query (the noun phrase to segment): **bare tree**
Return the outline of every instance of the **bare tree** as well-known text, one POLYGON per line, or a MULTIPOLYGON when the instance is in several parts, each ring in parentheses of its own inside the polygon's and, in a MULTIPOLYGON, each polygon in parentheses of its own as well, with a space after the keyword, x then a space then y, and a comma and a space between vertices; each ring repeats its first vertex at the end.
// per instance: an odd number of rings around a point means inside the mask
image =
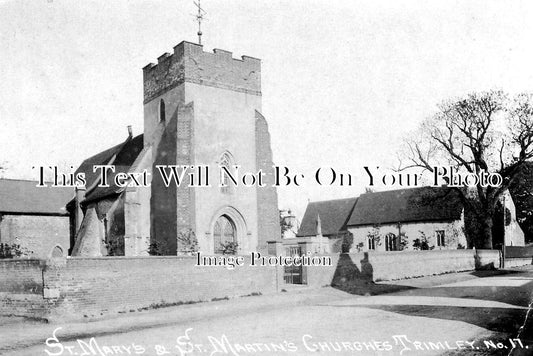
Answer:
POLYGON ((492 236, 493 216, 498 202, 501 196, 513 182, 522 168, 533 156, 533 94, 519 94, 511 100, 501 90, 470 94, 462 99, 446 101, 440 105, 437 113, 423 122, 417 132, 413 133, 405 140, 403 149, 400 154, 400 169, 419 168, 433 172, 436 166, 448 166, 458 173, 467 173, 479 175, 483 173, 499 173, 503 179, 502 184, 496 187, 478 185, 470 190, 466 187, 459 188, 464 205, 474 216, 480 227, 481 237, 473 244, 479 248, 492 248, 492 236))

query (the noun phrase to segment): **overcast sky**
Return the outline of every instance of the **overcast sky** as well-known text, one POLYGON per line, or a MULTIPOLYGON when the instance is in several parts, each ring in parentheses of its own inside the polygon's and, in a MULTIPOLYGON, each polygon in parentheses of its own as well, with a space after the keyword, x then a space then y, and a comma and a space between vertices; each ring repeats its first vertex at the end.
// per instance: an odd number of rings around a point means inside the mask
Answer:
MULTIPOLYGON (((231 51, 237 59, 244 54, 262 59, 263 113, 269 121, 275 164, 288 166, 292 171, 310 174, 319 167, 330 167, 354 175, 355 181, 352 187, 319 187, 309 178, 303 187, 279 189, 280 206, 293 208, 301 217, 307 201, 356 196, 368 185, 362 166, 391 166, 399 140, 435 110, 435 105, 444 99, 479 90, 502 89, 510 92, 533 91, 533 1, 348 1, 202 0, 208 19, 203 26, 204 51, 220 48, 231 51)), ((197 42, 193 0, 145 1, 0 0, 0 161, 8 161, 7 177, 36 178, 30 166, 56 164, 77 166, 85 158, 124 140, 127 134, 126 125, 133 125, 134 135, 143 131, 142 67, 184 40, 197 42)))

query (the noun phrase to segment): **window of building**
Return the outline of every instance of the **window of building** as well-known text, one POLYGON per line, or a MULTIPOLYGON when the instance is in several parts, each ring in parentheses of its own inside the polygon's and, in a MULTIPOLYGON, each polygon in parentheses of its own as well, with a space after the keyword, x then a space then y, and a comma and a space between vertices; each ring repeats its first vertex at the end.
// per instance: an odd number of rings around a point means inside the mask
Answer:
POLYGON ((103 221, 104 227, 104 242, 107 244, 109 244, 109 238, 108 225, 108 221, 107 217, 104 217, 103 221))
POLYGON ((375 250, 375 238, 373 237, 369 237, 368 240, 368 249, 371 250, 375 250))
POLYGON ((219 163, 221 177, 220 175, 221 191, 227 194, 233 192, 233 182, 228 175, 223 169, 223 167, 227 169, 228 172, 233 173, 232 169, 233 161, 232 156, 228 152, 224 152, 221 157, 219 163))
POLYGON ((396 236, 392 233, 390 233, 385 236, 385 247, 386 251, 396 251, 397 249, 397 241, 396 236))
POLYGON ((231 242, 236 242, 236 231, 234 223, 225 215, 219 217, 215 223, 213 234, 214 238, 214 252, 220 254, 224 252, 223 246, 231 242))
POLYGON ((165 122, 166 120, 165 103, 163 99, 160 100, 159 109, 159 122, 165 122))
POLYGON ((436 233, 436 240, 437 246, 445 246, 445 231, 443 230, 437 230, 436 233))

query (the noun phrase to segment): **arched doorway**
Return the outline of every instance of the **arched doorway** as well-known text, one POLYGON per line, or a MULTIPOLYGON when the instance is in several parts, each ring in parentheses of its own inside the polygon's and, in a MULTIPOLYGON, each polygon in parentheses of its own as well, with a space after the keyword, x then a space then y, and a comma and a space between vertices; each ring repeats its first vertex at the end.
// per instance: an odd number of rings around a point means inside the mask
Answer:
POLYGON ((222 253, 221 243, 235 242, 236 254, 246 253, 256 249, 255 244, 250 243, 251 232, 248 230, 246 222, 243 216, 236 208, 229 206, 224 206, 219 209, 213 214, 209 224, 209 228, 206 232, 206 240, 208 243, 208 247, 206 250, 218 254, 222 253))
POLYGON ((214 253, 221 254, 225 251, 224 246, 226 246, 230 243, 237 243, 236 232, 236 228, 234 223, 229 216, 225 215, 221 215, 215 223, 213 231, 214 243, 214 253))

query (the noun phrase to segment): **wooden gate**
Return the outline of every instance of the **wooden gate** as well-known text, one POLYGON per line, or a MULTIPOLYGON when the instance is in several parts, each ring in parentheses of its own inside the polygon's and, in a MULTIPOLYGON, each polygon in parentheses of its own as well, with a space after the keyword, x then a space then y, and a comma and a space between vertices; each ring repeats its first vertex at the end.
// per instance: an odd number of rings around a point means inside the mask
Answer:
MULTIPOLYGON (((285 283, 290 284, 302 284, 302 270, 303 270, 302 266, 284 266, 284 279, 285 283)), ((286 247, 286 256, 301 256, 301 247, 297 246, 286 247)))

